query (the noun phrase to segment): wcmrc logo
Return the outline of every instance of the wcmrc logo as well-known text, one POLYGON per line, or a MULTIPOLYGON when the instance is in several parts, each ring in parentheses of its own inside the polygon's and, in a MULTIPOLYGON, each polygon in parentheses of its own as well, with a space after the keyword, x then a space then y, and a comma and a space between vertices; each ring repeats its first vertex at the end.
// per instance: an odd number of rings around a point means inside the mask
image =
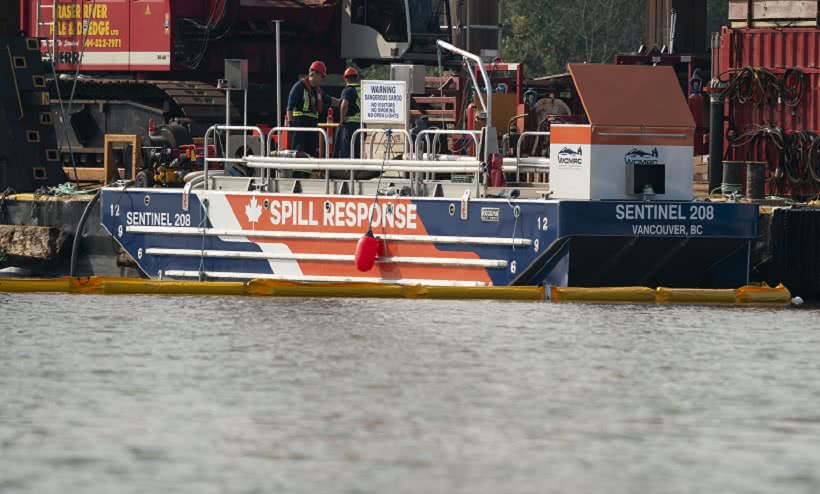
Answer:
POLYGON ((625 154, 624 160, 627 165, 647 164, 659 164, 659 154, 656 146, 652 151, 646 151, 638 148, 634 148, 625 154))
POLYGON ((580 165, 583 163, 582 148, 579 146, 576 151, 568 147, 564 147, 558 152, 557 159, 559 164, 564 165, 580 165))

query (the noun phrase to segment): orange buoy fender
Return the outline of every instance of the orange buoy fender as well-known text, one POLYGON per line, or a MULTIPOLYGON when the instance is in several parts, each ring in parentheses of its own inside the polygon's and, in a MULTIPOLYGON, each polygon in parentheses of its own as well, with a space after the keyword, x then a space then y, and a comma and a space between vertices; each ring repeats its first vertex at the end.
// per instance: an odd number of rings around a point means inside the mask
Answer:
POLYGON ((378 241, 374 236, 370 229, 359 239, 356 249, 354 260, 356 268, 362 272, 367 272, 373 268, 378 252, 378 241))

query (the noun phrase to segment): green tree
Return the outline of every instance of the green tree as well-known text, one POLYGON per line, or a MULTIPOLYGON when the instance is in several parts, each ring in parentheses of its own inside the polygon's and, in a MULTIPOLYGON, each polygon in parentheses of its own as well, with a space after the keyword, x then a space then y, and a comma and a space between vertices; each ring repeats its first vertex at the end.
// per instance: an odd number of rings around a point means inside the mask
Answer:
POLYGON ((527 75, 534 76, 566 71, 566 64, 570 62, 611 63, 616 53, 636 50, 644 36, 645 0, 507 0, 505 6, 504 35, 502 53, 506 59, 519 61, 525 64, 527 75))
POLYGON ((709 35, 711 38, 711 33, 720 31, 721 27, 728 24, 728 0, 707 0, 707 22, 709 35))
POLYGON ((502 53, 505 59, 524 63, 526 73, 530 75, 541 75, 563 71, 561 67, 563 60, 557 57, 555 41, 555 36, 551 33, 557 29, 557 2, 553 0, 507 0, 505 4, 504 35, 502 41, 502 53))

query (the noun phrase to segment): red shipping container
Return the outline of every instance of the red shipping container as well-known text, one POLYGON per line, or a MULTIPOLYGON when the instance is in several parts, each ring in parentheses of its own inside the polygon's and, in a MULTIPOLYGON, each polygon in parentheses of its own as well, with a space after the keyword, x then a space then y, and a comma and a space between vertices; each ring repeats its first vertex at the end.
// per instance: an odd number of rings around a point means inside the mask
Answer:
MULTIPOLYGON (((716 55, 722 80, 729 81, 731 72, 747 67, 765 68, 781 79, 788 69, 796 68, 805 74, 806 87, 801 102, 795 107, 788 106, 781 99, 768 104, 759 105, 751 101, 742 104, 732 99, 725 104, 726 130, 740 134, 755 126, 779 126, 788 134, 798 131, 809 131, 820 133, 820 51, 820 29, 808 28, 786 28, 732 29, 724 27, 721 32, 720 47, 716 55)), ((760 144, 755 147, 748 145, 733 147, 726 140, 727 160, 756 161, 769 161, 769 177, 776 166, 777 151, 770 145, 760 144)), ((789 181, 786 186, 769 192, 776 193, 794 192, 803 195, 813 195, 820 191, 820 184, 806 173, 807 179, 800 184, 789 181)))

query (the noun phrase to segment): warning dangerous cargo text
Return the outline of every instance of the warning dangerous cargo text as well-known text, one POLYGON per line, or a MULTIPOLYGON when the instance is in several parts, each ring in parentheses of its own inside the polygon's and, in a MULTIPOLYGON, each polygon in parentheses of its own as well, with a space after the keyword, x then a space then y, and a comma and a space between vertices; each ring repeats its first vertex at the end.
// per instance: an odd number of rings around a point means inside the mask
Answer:
POLYGON ((362 88, 362 113, 363 121, 367 123, 404 123, 406 113, 405 108, 406 102, 403 82, 395 81, 363 81, 362 88))

